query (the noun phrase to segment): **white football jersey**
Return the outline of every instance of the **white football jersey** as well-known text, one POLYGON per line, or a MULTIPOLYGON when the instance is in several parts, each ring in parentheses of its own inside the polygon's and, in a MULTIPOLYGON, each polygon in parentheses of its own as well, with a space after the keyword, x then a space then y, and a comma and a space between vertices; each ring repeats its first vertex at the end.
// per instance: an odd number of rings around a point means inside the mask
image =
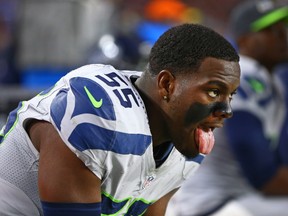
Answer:
POLYGON ((0 147, 0 178, 19 188, 30 198, 41 213, 41 208, 37 189, 38 153, 29 139, 23 127, 28 119, 35 119, 44 120, 52 123, 65 143, 102 182, 101 186, 102 194, 102 215, 140 215, 144 213, 147 207, 172 190, 179 187, 185 179, 197 169, 204 156, 199 155, 193 159, 188 160, 179 152, 174 147, 165 162, 157 169, 153 156, 152 139, 144 104, 132 81, 141 75, 141 72, 131 71, 119 71, 109 65, 86 65, 69 73, 57 82, 55 86, 45 91, 28 101, 20 103, 19 107, 9 115, 7 123, 2 130, 2 143, 0 147), (33 179, 28 180, 28 176, 33 179))

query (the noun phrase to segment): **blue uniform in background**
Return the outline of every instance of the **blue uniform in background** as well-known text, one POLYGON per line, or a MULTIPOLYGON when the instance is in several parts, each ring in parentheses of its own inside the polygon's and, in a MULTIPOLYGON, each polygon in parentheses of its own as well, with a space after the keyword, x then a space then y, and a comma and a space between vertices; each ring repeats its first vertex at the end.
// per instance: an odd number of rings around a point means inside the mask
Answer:
MULTIPOLYGON (((261 188, 265 183, 269 181, 276 172, 281 163, 281 158, 278 154, 279 144, 280 138, 285 139, 281 134, 286 113, 286 109, 284 101, 284 88, 277 76, 270 76, 269 72, 254 60, 245 56, 241 56, 241 60, 240 64, 242 72, 241 77, 241 84, 234 99, 233 98, 232 105, 234 114, 232 118, 226 121, 225 131, 228 137, 228 143, 241 167, 244 174, 255 188, 261 188)), ((286 140, 288 137, 286 133, 286 140)), ((288 146, 288 141, 286 145, 288 146)))

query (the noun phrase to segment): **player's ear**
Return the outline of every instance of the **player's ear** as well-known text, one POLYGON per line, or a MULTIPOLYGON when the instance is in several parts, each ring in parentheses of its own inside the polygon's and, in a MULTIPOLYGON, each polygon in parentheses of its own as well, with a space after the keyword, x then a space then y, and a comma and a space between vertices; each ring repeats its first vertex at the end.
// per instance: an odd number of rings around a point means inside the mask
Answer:
POLYGON ((162 70, 158 75, 157 77, 157 81, 159 92, 161 98, 169 98, 169 94, 170 95, 173 93, 175 84, 175 77, 170 71, 166 70, 162 70))

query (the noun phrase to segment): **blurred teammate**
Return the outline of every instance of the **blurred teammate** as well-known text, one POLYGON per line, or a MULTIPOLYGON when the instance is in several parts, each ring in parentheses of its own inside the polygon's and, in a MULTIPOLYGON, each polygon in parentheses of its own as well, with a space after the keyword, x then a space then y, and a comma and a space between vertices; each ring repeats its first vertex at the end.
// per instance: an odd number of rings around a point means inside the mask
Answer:
POLYGON ((171 206, 171 210, 176 209, 179 213, 173 213, 173 216, 198 216, 202 215, 235 216, 239 215, 244 216, 250 215, 257 216, 282 216, 287 215, 288 209, 288 149, 287 120, 287 110, 285 106, 283 84, 288 85, 288 83, 281 83, 273 73, 277 65, 286 61, 288 56, 286 20, 288 16, 288 7, 277 8, 271 1, 248 1, 235 9, 232 14, 232 30, 239 49, 240 55, 241 81, 237 94, 233 99, 232 104, 234 117, 226 121, 223 129, 216 131, 215 137, 217 142, 213 151, 203 163, 198 173, 185 184, 175 196, 171 206))
POLYGON ((73 71, 65 76, 52 87, 28 101, 20 102, 18 108, 11 112, 6 125, 1 131, 0 160, 0 215, 51 215, 55 216, 66 215, 140 215, 159 216, 164 215, 168 201, 182 182, 197 169, 205 154, 210 152, 214 143, 213 128, 222 127, 224 119, 231 117, 232 113, 230 105, 231 98, 239 84, 240 74, 239 57, 233 47, 221 36, 212 30, 200 25, 186 24, 169 29, 162 35, 152 48, 148 65, 144 73, 133 71, 120 71, 108 65, 87 65, 73 71))

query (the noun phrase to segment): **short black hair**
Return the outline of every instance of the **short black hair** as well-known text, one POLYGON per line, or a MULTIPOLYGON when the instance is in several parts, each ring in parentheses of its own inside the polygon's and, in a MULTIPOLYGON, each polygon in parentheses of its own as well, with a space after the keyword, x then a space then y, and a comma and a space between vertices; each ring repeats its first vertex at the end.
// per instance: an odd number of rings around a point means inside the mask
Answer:
POLYGON ((152 48, 149 57, 148 69, 152 75, 157 75, 162 70, 166 69, 171 71, 171 73, 184 73, 197 70, 203 60, 208 57, 213 57, 219 59, 236 62, 239 62, 239 56, 231 44, 221 35, 208 27, 198 24, 188 23, 190 24, 184 24, 172 27, 159 37, 152 48))

